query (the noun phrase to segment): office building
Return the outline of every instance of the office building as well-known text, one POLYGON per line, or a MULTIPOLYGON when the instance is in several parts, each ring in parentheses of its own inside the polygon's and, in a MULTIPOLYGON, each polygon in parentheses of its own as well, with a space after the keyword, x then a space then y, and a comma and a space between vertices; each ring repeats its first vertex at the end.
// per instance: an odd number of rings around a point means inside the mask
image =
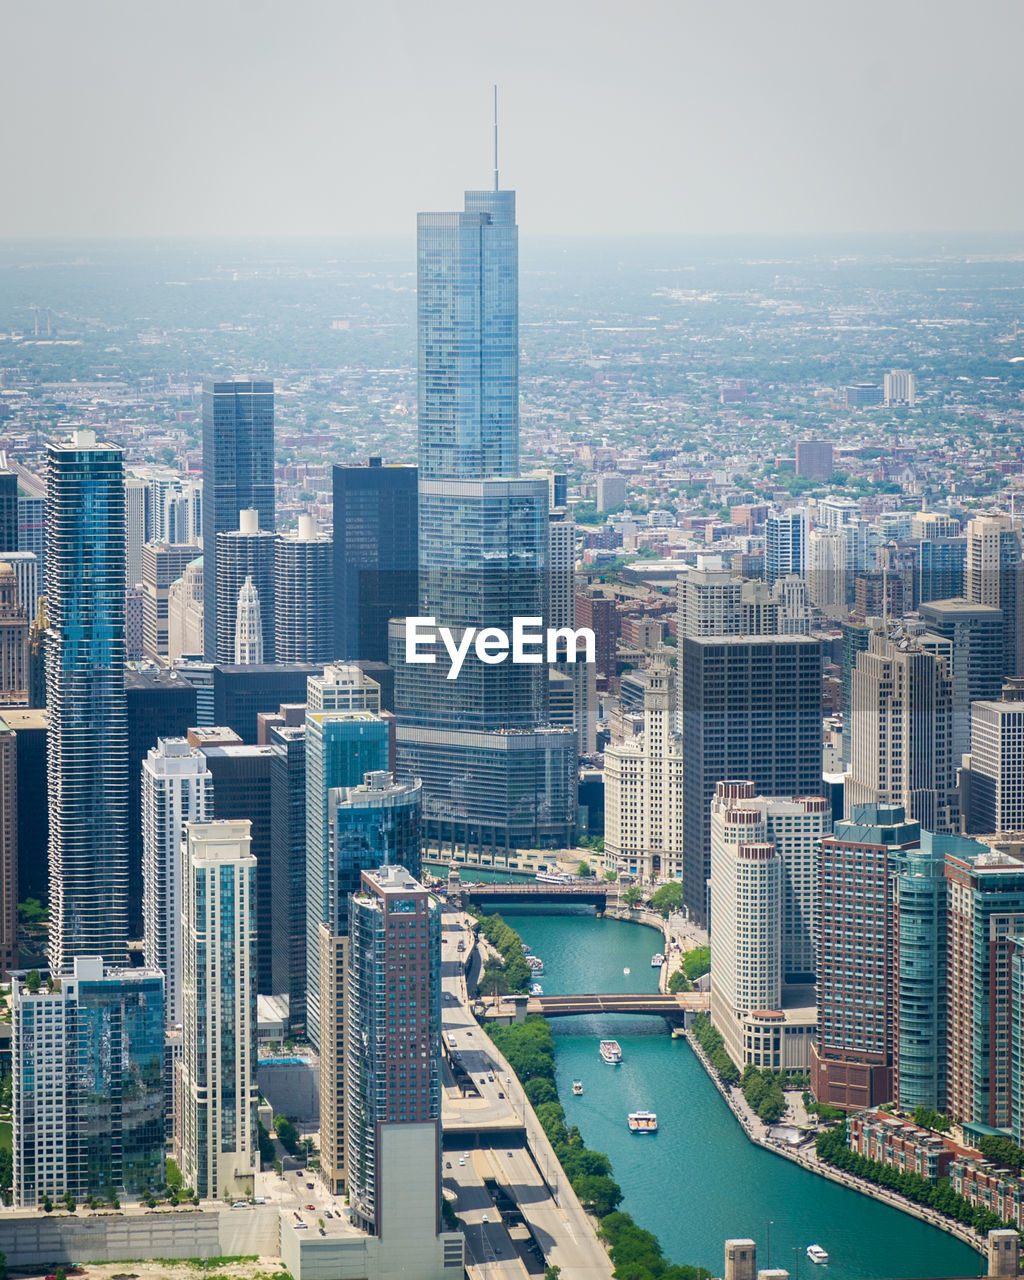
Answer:
POLYGON ((819 641, 806 636, 770 636, 682 637, 678 646, 681 680, 677 695, 682 699, 684 849, 684 898, 692 916, 702 921, 707 917, 706 889, 710 866, 710 806, 718 781, 736 778, 749 779, 760 796, 811 796, 822 793, 821 698, 821 653, 819 641))
POLYGON ((892 370, 884 375, 883 392, 883 403, 885 407, 914 407, 916 400, 915 375, 907 370, 892 370))
POLYGON ((808 534, 807 575, 807 589, 810 600, 820 611, 836 616, 845 613, 847 601, 846 577, 847 551, 847 539, 842 529, 816 529, 808 534))
POLYGON ((182 943, 181 934, 183 867, 181 854, 188 822, 205 822, 213 817, 212 778, 203 753, 182 738, 160 738, 156 747, 149 750, 142 766, 143 952, 146 965, 165 974, 165 1014, 168 1027, 177 1027, 182 1022, 182 943))
POLYGON ((264 663, 262 616, 259 596, 251 576, 247 576, 239 593, 236 613, 234 659, 235 665, 259 665, 264 663))
POLYGON ((966 550, 964 595, 970 602, 988 605, 1002 610, 1004 666, 1004 676, 1024 675, 1024 564, 1022 560, 1022 533, 1019 523, 1006 516, 975 517, 968 522, 966 532, 967 543, 966 550))
POLYGON ((388 623, 391 618, 418 614, 418 468, 382 464, 381 457, 370 457, 368 467, 333 466, 333 554, 334 628, 332 657, 388 662, 388 623))
POLYGON ((808 523, 806 509, 794 508, 781 513, 775 512, 769 513, 765 523, 765 581, 769 587, 779 578, 791 574, 804 575, 806 567, 808 523))
POLYGON ((645 882, 683 878, 684 871, 683 820, 683 742, 673 728, 674 715, 670 668, 660 656, 648 667, 643 712, 643 730, 632 739, 605 750, 605 851, 608 866, 645 882))
POLYGON ((101 956, 109 966, 125 964, 128 932, 128 756, 126 700, 124 686, 125 535, 122 450, 97 441, 93 431, 80 428, 69 441, 47 446, 47 590, 49 629, 46 646, 48 729, 50 968, 61 975, 75 956, 101 956))
MULTIPOLYGON (((543 617, 549 601, 549 484, 519 476, 518 331, 518 242, 514 191, 467 191, 464 212, 418 215, 419 611, 459 636, 466 627, 500 627, 511 633, 513 617, 543 617)), ((450 663, 442 649, 435 664, 405 664, 403 625, 391 625, 389 643, 396 669, 397 763, 401 778, 422 778, 426 837, 451 850, 567 846, 575 836, 576 735, 569 729, 548 729, 547 674, 542 664, 484 664, 474 655, 466 660, 457 680, 447 680, 450 663)))
POLYGON ((149 488, 144 480, 126 475, 124 482, 125 554, 125 588, 129 589, 142 581, 142 551, 148 537, 149 519, 149 488))
POLYGON ((894 975, 896 969, 893 861, 899 852, 920 846, 920 823, 907 819, 901 806, 866 805, 855 808, 849 821, 836 822, 833 835, 822 840, 820 893, 821 939, 818 967, 819 1040, 811 1052, 811 1085, 816 1100, 846 1110, 863 1110, 890 1100, 892 1096, 896 997, 894 975))
MULTIPOLYGON (((39 590, 42 595, 46 593, 46 573, 45 554, 46 532, 46 498, 44 490, 41 486, 38 490, 28 489, 18 495, 18 546, 20 551, 26 551, 35 554, 39 570, 39 590)), ((25 486, 25 480, 21 479, 19 487, 25 486)))
POLYGON ((0 472, 0 556, 19 551, 18 479, 16 473, 4 470, 0 472))
POLYGON ((959 598, 965 595, 965 563, 967 544, 966 535, 945 537, 922 537, 918 545, 918 577, 916 597, 920 603, 932 600, 959 598))
MULTIPOLYGON (((257 526, 258 513, 254 507, 240 512, 238 530, 218 533, 216 545, 217 616, 216 621, 216 660, 222 663, 234 663, 239 598, 247 579, 251 579, 260 601, 263 661, 270 664, 275 662, 274 620, 275 614, 274 574, 276 535, 257 526)), ((204 583, 206 565, 204 556, 204 583)))
POLYGON ((18 580, 14 567, 0 558, 0 706, 25 706, 28 702, 28 615, 19 597, 18 580))
POLYGON ((795 464, 795 474, 817 481, 828 481, 833 473, 833 454, 834 446, 832 442, 818 439, 810 439, 796 441, 795 464))
POLYGON ((3 720, 14 732, 16 753, 16 801, 17 897, 20 902, 32 898, 45 904, 48 894, 47 852, 48 848, 48 807, 39 803, 39 797, 47 794, 47 718, 45 709, 4 709, 3 720))
POLYGON ((962 787, 965 825, 968 832, 983 834, 1002 834, 1024 832, 1024 680, 1014 679, 1007 682, 1000 698, 972 703, 970 756, 962 775, 962 787))
POLYGON ((203 478, 202 527, 205 558, 204 601, 205 655, 208 660, 223 659, 218 641, 218 598, 216 554, 219 534, 239 529, 240 512, 253 507, 256 511, 258 528, 271 533, 275 528, 274 466, 274 388, 270 381, 234 381, 206 378, 203 385, 203 478))
POLYGON ((1003 650, 1003 621, 1001 611, 991 606, 975 604, 961 598, 922 602, 918 610, 919 617, 928 631, 952 643, 953 712, 953 767, 957 768, 963 755, 971 750, 971 707, 974 702, 998 700, 1002 688, 1003 650))
POLYGON ((279 535, 275 550, 275 653, 278 662, 328 662, 334 658, 332 598, 332 546, 330 537, 317 534, 313 517, 300 514, 296 533, 279 535))
POLYGON ((307 663, 240 666, 235 664, 200 665, 198 670, 191 664, 179 664, 179 670, 190 682, 195 683, 201 712, 209 715, 209 719, 200 719, 198 723, 230 726, 244 742, 256 743, 258 731, 258 717, 261 712, 274 712, 283 704, 305 703, 309 677, 322 675, 322 667, 307 663), (200 679, 208 680, 208 685, 199 684, 200 679))
POLYGON ((400 865, 363 872, 360 891, 352 896, 346 981, 348 1014, 345 1039, 346 1155, 347 1186, 354 1219, 363 1230, 386 1239, 391 1232, 422 1237, 424 1243, 437 1237, 440 1220, 438 1165, 440 1157, 440 1066, 441 1060, 440 913, 437 901, 400 865), (411 1197, 405 1189, 415 1186, 418 1192, 411 1197))
POLYGON ((39 585, 40 563, 35 553, 28 551, 7 552, 3 557, 4 562, 11 566, 17 581, 17 596, 19 603, 24 609, 30 626, 36 619, 39 608, 40 589, 39 585))
POLYGON ((564 507, 551 510, 549 514, 549 593, 545 616, 547 624, 552 627, 574 627, 575 613, 575 565, 576 525, 564 507))
POLYGON ((14 1205, 27 1210, 69 1194, 77 1203, 91 1196, 135 1201, 162 1187, 165 1181, 164 1096, 162 1069, 164 1046, 163 978, 159 972, 146 969, 109 969, 99 957, 74 957, 59 982, 43 980, 37 987, 22 972, 13 979, 12 998, 13 1135, 12 1140, 14 1205))
POLYGON ((204 557, 200 556, 190 562, 179 577, 167 587, 167 660, 174 664, 185 655, 201 655, 203 651, 204 585, 204 557))
POLYGON ((346 1014, 344 974, 350 928, 349 904, 352 894, 359 892, 363 873, 378 867, 401 867, 416 879, 420 873, 421 789, 419 783, 395 783, 390 772, 368 773, 360 786, 331 789, 329 794, 332 849, 331 920, 319 927, 321 1011, 320 1127, 321 1175, 332 1194, 338 1194, 345 1184, 345 1062, 346 1014))
POLYGON ((18 966, 19 830, 18 742, 15 730, 7 721, 0 719, 0 982, 9 982, 11 972, 18 966))
POLYGON ((896 631, 891 639, 880 630, 869 633, 867 650, 859 653, 851 677, 851 770, 845 791, 846 815, 862 805, 901 806, 908 818, 935 832, 949 832, 957 828, 959 819, 953 741, 953 681, 950 643, 939 637, 909 636, 896 631))
POLYGON ((125 673, 125 691, 128 738, 128 905, 129 937, 137 938, 143 935, 143 910, 142 858, 143 854, 141 797, 142 767, 149 751, 157 746, 161 737, 176 738, 184 737, 197 718, 197 691, 190 681, 184 680, 177 671, 128 669, 125 673))
POLYGON ((199 549, 193 545, 157 543, 150 542, 143 545, 141 552, 141 582, 143 597, 143 653, 152 659, 167 659, 169 652, 169 611, 171 586, 184 574, 188 567, 199 555, 199 549))
POLYGON ((213 819, 225 822, 248 821, 247 846, 256 864, 256 889, 254 902, 256 914, 255 967, 251 976, 254 990, 261 995, 279 994, 287 988, 287 975, 273 970, 273 916, 277 906, 273 892, 271 826, 271 771, 273 755, 272 747, 249 744, 227 743, 221 745, 202 745, 201 750, 212 780, 213 819))
POLYGON ((250 849, 248 821, 192 823, 187 829, 183 892, 183 1008, 182 1049, 176 1093, 175 1154, 184 1182, 203 1198, 232 1200, 252 1197, 258 1161, 256 1134, 256 988, 254 984, 256 927, 256 861, 250 849))

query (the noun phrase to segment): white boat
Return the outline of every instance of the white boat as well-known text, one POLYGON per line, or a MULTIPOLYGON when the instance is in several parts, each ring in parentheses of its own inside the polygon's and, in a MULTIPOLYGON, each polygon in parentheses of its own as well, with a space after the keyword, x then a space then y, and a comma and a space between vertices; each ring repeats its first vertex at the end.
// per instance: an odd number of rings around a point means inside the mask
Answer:
POLYGON ((665 955, 661 952, 657 952, 652 955, 651 962, 651 967, 661 967, 665 962, 665 955))
POLYGON ((582 1096, 584 1090, 582 1081, 578 1080, 574 1080, 572 1084, 572 1091, 575 1096, 582 1096))
POLYGON ((543 996, 543 989, 541 985, 537 983, 533 983, 530 987, 530 995, 534 997, 539 997, 543 996))
POLYGON ((541 958, 531 955, 525 957, 527 965, 534 974, 538 974, 543 973, 544 966, 541 958))
POLYGON ((812 1244, 807 1247, 806 1252, 809 1259, 814 1263, 824 1265, 829 1262, 829 1255, 825 1249, 818 1244, 812 1244))
POLYGON ((574 883, 575 877, 569 873, 565 873, 552 871, 541 871, 535 874, 535 880, 537 883, 554 885, 570 885, 574 883))
POLYGON ((654 1133, 658 1131, 658 1120, 655 1112, 641 1110, 628 1114, 628 1125, 631 1132, 638 1133, 654 1133))
POLYGON ((616 1040, 610 1039, 600 1040, 600 1055, 605 1062, 611 1065, 619 1065, 622 1061, 622 1053, 620 1045, 616 1040))

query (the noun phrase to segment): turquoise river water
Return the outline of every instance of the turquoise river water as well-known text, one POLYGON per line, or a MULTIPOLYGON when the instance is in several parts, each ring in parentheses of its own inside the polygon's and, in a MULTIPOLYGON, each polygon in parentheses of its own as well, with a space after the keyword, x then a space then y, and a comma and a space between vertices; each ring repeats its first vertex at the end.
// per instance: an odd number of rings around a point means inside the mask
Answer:
MULTIPOLYGON (((880 1278, 974 1276, 984 1273, 983 1257, 956 1239, 912 1217, 813 1174, 750 1143, 684 1039, 672 1040, 661 1018, 610 1016, 553 1019, 559 1093, 570 1123, 577 1124, 589 1146, 607 1152, 625 1196, 622 1207, 658 1236, 666 1256, 676 1262, 702 1265, 721 1275, 724 1239, 749 1236, 757 1240, 759 1269, 771 1264, 816 1280, 876 1280, 880 1278), (640 1108, 657 1111, 660 1128, 656 1135, 632 1135, 627 1128, 627 1112, 640 1108), (613 1035, 621 1044, 625 1061, 618 1068, 605 1065, 598 1055, 598 1039, 613 1035), (830 1265, 821 1269, 808 1261, 805 1250, 808 1243, 821 1243, 830 1254, 830 1265), (571 1093, 574 1078, 585 1084, 581 1098, 571 1093)), ((658 973, 649 964, 662 936, 653 929, 583 913, 526 912, 512 907, 501 911, 546 965, 541 981, 546 994, 656 990, 658 973)))

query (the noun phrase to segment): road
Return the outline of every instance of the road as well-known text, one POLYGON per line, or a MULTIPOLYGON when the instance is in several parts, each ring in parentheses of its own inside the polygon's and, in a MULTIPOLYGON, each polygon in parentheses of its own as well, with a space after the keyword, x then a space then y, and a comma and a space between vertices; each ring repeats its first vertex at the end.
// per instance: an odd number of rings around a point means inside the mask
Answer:
POLYGON ((464 1098, 446 1062, 441 1116, 447 1148, 472 1138, 481 1145, 468 1150, 445 1150, 442 1173, 444 1187, 456 1193, 456 1214, 466 1223, 467 1264, 475 1280, 526 1275, 526 1269, 516 1250, 528 1257, 524 1232, 515 1243, 505 1227, 484 1179, 490 1179, 516 1203, 547 1263, 560 1266, 562 1280, 610 1280, 613 1265, 563 1173, 551 1147, 509 1066, 474 1018, 470 1008, 463 963, 472 941, 468 918, 452 911, 444 915, 442 953, 443 1035, 454 1066, 465 1069, 473 1084, 464 1098))

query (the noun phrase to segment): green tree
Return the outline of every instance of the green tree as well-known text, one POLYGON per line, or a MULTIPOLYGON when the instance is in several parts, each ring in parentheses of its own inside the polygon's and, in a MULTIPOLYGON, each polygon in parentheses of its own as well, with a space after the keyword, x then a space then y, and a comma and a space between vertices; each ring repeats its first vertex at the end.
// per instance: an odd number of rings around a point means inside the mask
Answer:
POLYGON ((690 951, 685 954, 682 961, 683 972, 691 981, 695 981, 700 977, 709 972, 710 968, 710 946, 703 946, 690 951))
POLYGON ((559 1280, 561 1273, 561 1267, 555 1264, 551 1264, 546 1267, 543 1276, 543 1280, 559 1280))
POLYGON ((167 1157, 165 1164, 165 1184, 169 1190, 177 1190, 181 1188, 183 1182, 183 1178, 179 1167, 173 1158, 167 1157))
POLYGON ((40 990, 41 982, 39 971, 36 969, 31 969, 26 978, 26 987, 30 994, 35 994, 40 990))
POLYGON ((693 990, 692 984, 682 971, 679 970, 672 973, 668 982, 668 990, 670 994, 684 993, 693 990))
POLYGON ((583 877, 590 877, 592 873, 590 865, 587 861, 581 860, 578 865, 577 872, 578 876, 583 877))
POLYGON ((671 881, 657 889, 651 898, 651 907, 666 918, 672 913, 680 910, 683 903, 683 890, 680 881, 671 881))
POLYGON ((293 1123, 281 1113, 274 1117, 274 1127, 278 1138, 289 1153, 295 1155, 298 1149, 299 1139, 298 1131, 293 1123))
POLYGON ((636 906, 642 901, 643 893, 641 886, 637 885, 632 885, 622 894, 622 900, 627 906, 632 907, 636 906))

